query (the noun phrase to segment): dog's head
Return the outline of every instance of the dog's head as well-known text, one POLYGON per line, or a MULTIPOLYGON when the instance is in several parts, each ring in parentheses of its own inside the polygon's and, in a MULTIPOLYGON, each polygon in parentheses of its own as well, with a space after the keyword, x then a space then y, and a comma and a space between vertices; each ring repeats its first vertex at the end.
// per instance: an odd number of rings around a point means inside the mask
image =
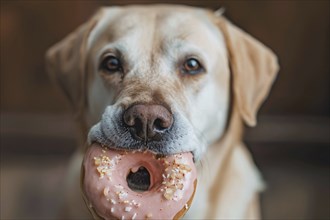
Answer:
POLYGON ((160 154, 170 154, 188 151, 194 152, 195 159, 199 159, 207 146, 223 135, 229 113, 231 89, 233 93, 233 100, 243 120, 249 125, 255 125, 257 111, 268 93, 277 71, 277 59, 270 50, 220 16, 208 10, 182 6, 156 5, 158 6, 147 6, 109 7, 100 9, 91 19, 62 41, 50 49, 47 54, 48 70, 67 95, 79 120, 85 120, 89 129, 89 142, 95 142, 122 149, 147 149, 160 154))

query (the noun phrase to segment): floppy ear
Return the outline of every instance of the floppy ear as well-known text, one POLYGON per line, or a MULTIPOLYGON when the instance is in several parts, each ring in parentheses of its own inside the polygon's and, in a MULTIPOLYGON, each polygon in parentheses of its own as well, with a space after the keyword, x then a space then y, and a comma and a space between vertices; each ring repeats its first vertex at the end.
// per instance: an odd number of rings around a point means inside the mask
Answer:
POLYGON ((46 54, 46 69, 51 78, 62 90, 70 102, 76 117, 78 117, 83 113, 85 102, 85 94, 84 94, 86 75, 85 70, 87 50, 86 49, 88 36, 100 17, 100 9, 89 21, 83 24, 61 41, 50 48, 46 54))
POLYGON ((233 88, 234 98, 241 116, 247 125, 252 126, 256 126, 256 118, 257 112, 261 105, 268 95, 272 84, 274 81, 279 69, 277 58, 275 54, 271 50, 248 34, 231 23, 226 18, 222 17, 218 17, 217 22, 224 36, 226 42, 233 80, 233 88))

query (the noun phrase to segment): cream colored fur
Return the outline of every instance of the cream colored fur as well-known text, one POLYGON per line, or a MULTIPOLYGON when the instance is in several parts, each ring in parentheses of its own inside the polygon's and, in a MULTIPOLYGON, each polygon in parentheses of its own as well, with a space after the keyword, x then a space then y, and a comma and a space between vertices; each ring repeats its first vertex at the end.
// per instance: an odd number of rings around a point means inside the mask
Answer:
MULTIPOLYGON (((259 219, 258 194, 263 187, 261 178, 248 151, 242 142, 242 128, 244 121, 247 125, 254 126, 258 109, 267 96, 278 69, 276 57, 269 49, 225 19, 220 13, 193 7, 166 5, 149 6, 106 7, 99 10, 91 19, 62 41, 51 48, 47 54, 48 71, 56 82, 64 90, 72 105, 76 121, 81 133, 80 143, 85 147, 89 130, 93 125, 97 126, 103 113, 116 115, 135 102, 151 103, 158 102, 167 104, 176 115, 181 131, 187 131, 166 146, 174 153, 188 150, 193 152, 198 167, 199 177, 197 192, 191 208, 184 218, 191 219, 259 219), (100 73, 99 64, 105 53, 114 53, 120 49, 128 65, 124 75, 108 75, 100 73), (181 61, 188 56, 199 57, 206 69, 205 73, 195 76, 182 75, 179 70, 181 61), (185 143, 181 147, 176 143, 185 143)), ((80 168, 85 148, 81 147, 77 151, 69 168, 65 208, 66 218, 85 218, 89 215, 79 192, 80 168)))

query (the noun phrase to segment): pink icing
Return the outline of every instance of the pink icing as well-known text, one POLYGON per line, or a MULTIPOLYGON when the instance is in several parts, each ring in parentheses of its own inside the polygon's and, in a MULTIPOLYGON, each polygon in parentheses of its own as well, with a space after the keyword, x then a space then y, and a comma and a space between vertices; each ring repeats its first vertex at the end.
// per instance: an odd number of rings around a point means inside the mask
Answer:
POLYGON ((87 151, 83 163, 84 174, 83 179, 83 191, 89 207, 94 209, 98 216, 105 219, 173 219, 180 210, 189 208, 187 204, 194 192, 194 182, 197 176, 191 153, 182 153, 157 159, 154 154, 147 152, 128 152, 113 150, 101 147, 94 143, 87 151), (150 186, 148 191, 140 192, 135 192, 129 188, 126 179, 127 176, 130 171, 134 172, 143 165, 150 173, 150 186))

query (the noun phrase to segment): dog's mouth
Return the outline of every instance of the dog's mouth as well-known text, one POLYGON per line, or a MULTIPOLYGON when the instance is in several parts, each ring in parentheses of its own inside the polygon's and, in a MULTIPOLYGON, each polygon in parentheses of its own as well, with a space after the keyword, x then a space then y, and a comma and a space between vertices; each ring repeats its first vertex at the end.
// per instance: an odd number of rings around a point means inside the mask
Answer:
POLYGON ((177 114, 174 115, 175 122, 172 127, 162 134, 160 140, 152 140, 145 143, 133 137, 128 127, 123 125, 120 116, 123 112, 112 106, 108 106, 100 121, 91 128, 88 135, 88 144, 97 143, 113 149, 127 151, 149 151, 156 155, 160 155, 167 156, 187 152, 191 152, 193 156, 194 160, 198 161, 204 146, 200 141, 199 136, 197 136, 194 129, 186 118, 181 115, 177 114))
MULTIPOLYGON (((133 153, 137 151, 140 152, 150 152, 154 154, 155 158, 159 159, 164 157, 173 155, 175 154, 186 153, 188 152, 192 154, 192 158, 194 163, 196 163, 197 162, 194 151, 184 151, 173 153, 162 153, 156 152, 146 146, 145 145, 136 150, 137 149, 130 149, 125 147, 119 146, 119 147, 112 144, 110 145, 105 145, 99 142, 94 142, 90 143, 92 144, 96 144, 100 145, 109 149, 115 150, 124 151, 127 153, 133 153)), ((145 190, 144 190, 147 184, 148 180, 147 181, 148 176, 147 174, 148 170, 144 167, 140 167, 137 171, 133 172, 130 172, 127 177, 127 180, 131 181, 132 186, 132 190, 137 191, 147 191, 145 190), (141 187, 136 184, 141 182, 141 187), (135 187, 134 184, 135 184, 137 185, 135 187)), ((150 175, 149 174, 149 179, 150 179, 150 175)), ((149 186, 150 184, 150 180, 149 181, 149 186)))

